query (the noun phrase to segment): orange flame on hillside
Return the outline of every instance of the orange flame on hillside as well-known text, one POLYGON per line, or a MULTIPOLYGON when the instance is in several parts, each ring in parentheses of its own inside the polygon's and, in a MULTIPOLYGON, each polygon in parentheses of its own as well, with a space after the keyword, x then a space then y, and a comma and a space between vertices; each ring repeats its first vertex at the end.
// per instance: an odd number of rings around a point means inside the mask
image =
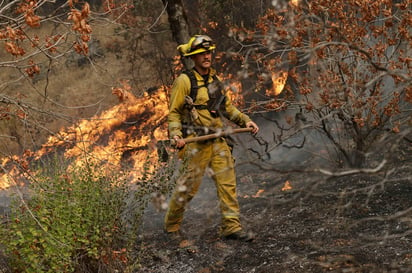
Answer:
POLYGON ((22 158, 16 157, 4 159, 1 166, 4 173, 0 175, 0 188, 6 188, 13 184, 12 178, 23 182, 27 177, 20 170, 29 171, 29 162, 34 162, 56 152, 63 154, 64 158, 72 161, 73 166, 80 164, 86 160, 102 164, 102 170, 109 169, 120 169, 125 166, 132 170, 134 178, 141 176, 144 168, 154 169, 158 160, 156 148, 157 140, 167 138, 166 119, 168 112, 166 88, 162 88, 150 95, 146 94, 141 98, 137 98, 127 90, 115 89, 113 92, 121 102, 99 115, 87 120, 82 120, 77 124, 65 129, 50 137, 47 142, 37 152, 27 152, 22 158), (19 165, 19 169, 9 167, 19 165))
POLYGON ((234 75, 230 74, 228 76, 224 77, 223 75, 219 75, 220 78, 224 80, 227 84, 225 90, 227 95, 235 106, 239 107, 244 106, 245 102, 244 98, 242 95, 242 85, 240 81, 234 80, 233 81, 233 76, 234 75))
MULTIPOLYGON (((28 151, 21 157, 15 156, 3 159, 0 163, 0 189, 6 188, 15 183, 23 183, 30 180, 30 165, 44 158, 52 156, 56 152, 72 163, 72 168, 82 164, 85 160, 101 165, 103 170, 122 170, 125 166, 132 171, 133 181, 142 176, 144 170, 150 171, 154 170, 159 162, 156 147, 158 140, 167 138, 167 125, 166 121, 168 112, 167 87, 163 87, 152 93, 138 98, 128 91, 132 88, 123 82, 123 88, 113 89, 113 94, 119 98, 119 104, 90 119, 80 121, 74 125, 63 129, 55 135, 49 137, 48 141, 36 152, 28 151)), ((219 76, 227 83, 226 90, 235 105, 243 106, 245 102, 242 93, 242 86, 240 82, 233 79, 232 74, 225 77, 219 76)), ((281 72, 272 74, 273 88, 270 92, 276 95, 282 91, 287 77, 287 72, 281 72)))
POLYGON ((296 7, 299 6, 300 2, 300 0, 292 0, 291 3, 292 5, 296 7))
POLYGON ((276 72, 272 72, 272 77, 271 75, 272 83, 272 89, 270 89, 266 90, 266 95, 269 96, 276 96, 280 94, 283 90, 286 83, 286 81, 288 77, 288 72, 284 71, 282 71, 275 73, 276 72))
POLYGON ((292 187, 290 181, 287 180, 281 190, 283 191, 287 191, 292 189, 292 187))
POLYGON ((263 189, 259 189, 256 194, 252 195, 253 198, 256 198, 261 197, 264 192, 264 190, 263 189))

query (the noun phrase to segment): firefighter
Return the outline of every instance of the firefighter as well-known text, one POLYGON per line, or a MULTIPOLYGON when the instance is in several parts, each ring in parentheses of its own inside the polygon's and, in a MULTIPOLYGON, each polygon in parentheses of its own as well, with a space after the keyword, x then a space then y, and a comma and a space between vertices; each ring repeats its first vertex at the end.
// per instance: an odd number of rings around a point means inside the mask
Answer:
POLYGON ((201 142, 185 143, 184 138, 222 130, 224 126, 223 116, 240 127, 250 127, 252 134, 256 134, 260 128, 245 114, 240 112, 231 102, 229 97, 225 94, 223 86, 216 76, 216 71, 212 66, 212 53, 216 47, 211 38, 205 35, 194 35, 187 44, 179 45, 177 49, 183 57, 190 57, 193 61, 194 67, 178 76, 174 82, 171 91, 168 120, 169 136, 175 140, 182 162, 175 189, 171 197, 165 217, 165 230, 172 237, 177 238, 181 236, 181 226, 186 205, 197 193, 205 171, 208 167, 212 172, 212 176, 216 187, 222 219, 220 233, 223 238, 245 241, 253 241, 253 235, 243 230, 240 221, 239 206, 236 193, 236 179, 231 148, 224 137, 201 142))

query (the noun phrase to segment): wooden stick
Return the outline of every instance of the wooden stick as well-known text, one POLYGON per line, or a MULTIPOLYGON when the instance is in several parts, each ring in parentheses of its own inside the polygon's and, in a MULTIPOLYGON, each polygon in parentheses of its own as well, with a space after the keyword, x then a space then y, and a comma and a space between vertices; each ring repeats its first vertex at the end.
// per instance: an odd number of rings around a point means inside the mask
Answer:
MULTIPOLYGON (((185 144, 199 141, 203 141, 213 139, 230 135, 240 133, 246 132, 250 132, 254 129, 252 128, 238 128, 234 129, 232 128, 228 128, 230 129, 222 130, 221 131, 211 134, 194 137, 184 138, 185 144)), ((176 141, 177 140, 171 139, 170 140, 171 145, 175 145, 176 141)))

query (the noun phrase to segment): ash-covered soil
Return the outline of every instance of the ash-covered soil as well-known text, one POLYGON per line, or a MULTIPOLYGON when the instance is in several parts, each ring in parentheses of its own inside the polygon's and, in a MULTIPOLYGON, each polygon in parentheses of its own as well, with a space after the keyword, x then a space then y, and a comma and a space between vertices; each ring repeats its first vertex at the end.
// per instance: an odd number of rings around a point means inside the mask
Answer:
POLYGON ((410 142, 404 142, 394 158, 378 171, 345 175, 327 176, 315 171, 311 172, 278 173, 274 171, 260 170, 255 166, 242 166, 237 168, 238 180, 238 192, 244 228, 256 234, 256 239, 250 243, 222 240, 218 234, 220 216, 213 182, 206 177, 198 194, 192 201, 186 213, 183 228, 186 235, 183 241, 170 241, 164 233, 162 227, 164 212, 158 212, 150 207, 145 215, 138 244, 140 269, 135 272, 177 273, 192 272, 204 273, 215 272, 346 272, 412 272, 412 151, 410 142))

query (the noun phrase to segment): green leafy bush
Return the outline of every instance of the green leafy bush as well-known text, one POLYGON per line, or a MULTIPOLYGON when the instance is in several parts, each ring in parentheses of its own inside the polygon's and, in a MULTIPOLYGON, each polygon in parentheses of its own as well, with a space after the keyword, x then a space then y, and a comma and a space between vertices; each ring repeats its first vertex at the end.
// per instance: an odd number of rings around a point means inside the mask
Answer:
POLYGON ((28 187, 28 198, 18 197, 13 202, 9 221, 1 227, 1 241, 13 271, 26 272, 125 272, 126 267, 133 263, 132 247, 135 242, 140 217, 145 205, 141 200, 136 200, 136 189, 132 190, 126 174, 118 172, 109 171, 99 166, 88 163, 66 169, 62 164, 56 164, 43 168, 33 179, 28 187))

